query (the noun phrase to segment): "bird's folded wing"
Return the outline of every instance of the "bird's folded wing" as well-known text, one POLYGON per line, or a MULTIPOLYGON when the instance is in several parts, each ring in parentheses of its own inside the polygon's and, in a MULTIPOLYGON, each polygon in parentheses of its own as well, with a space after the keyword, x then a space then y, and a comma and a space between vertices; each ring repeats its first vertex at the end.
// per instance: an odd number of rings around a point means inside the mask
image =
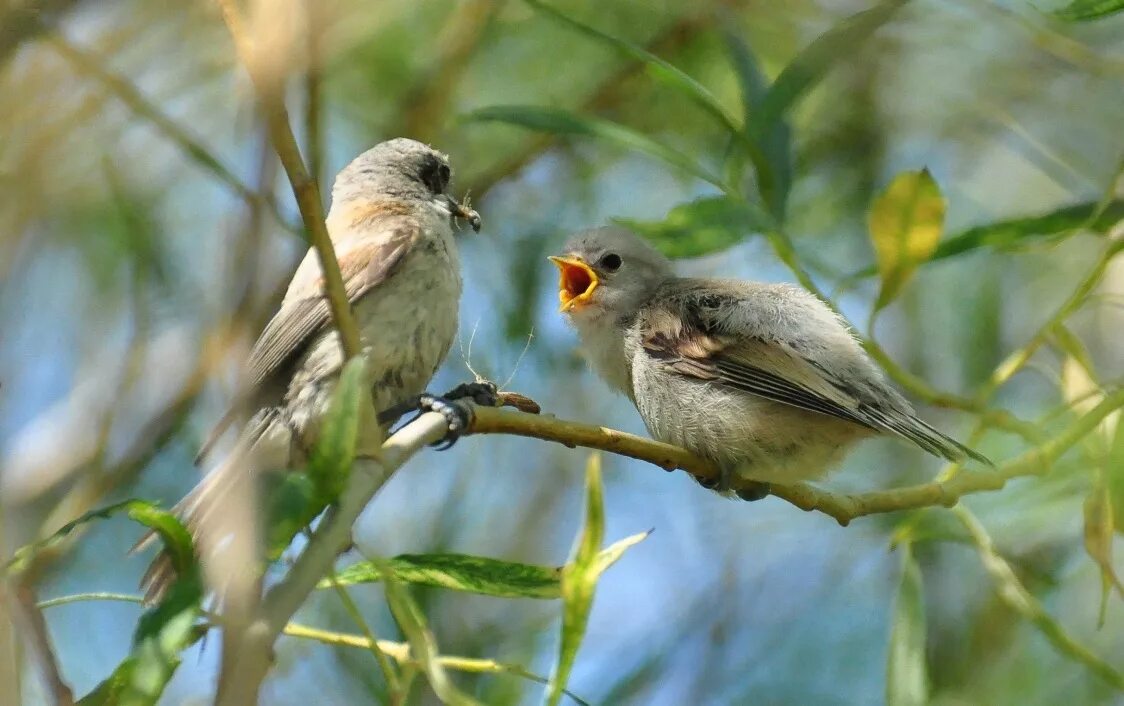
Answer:
POLYGON ((666 306, 650 311, 641 331, 641 343, 646 353, 676 373, 721 385, 790 406, 837 417, 869 428, 881 428, 880 424, 868 414, 864 404, 820 368, 783 343, 754 337, 752 332, 734 333, 722 330, 722 326, 708 318, 704 311, 693 309, 688 301, 670 300, 666 306))
MULTIPOLYGON (((236 406, 252 399, 257 391, 276 373, 283 369, 303 352, 315 334, 331 322, 331 312, 325 292, 313 296, 286 300, 268 323, 252 349, 248 363, 248 382, 237 397, 236 406)), ((348 300, 351 304, 389 280, 420 233, 418 225, 400 221, 389 226, 385 232, 356 240, 353 245, 342 247, 337 254, 348 300)), ((223 417, 202 446, 196 460, 203 458, 237 415, 233 409, 223 417)))

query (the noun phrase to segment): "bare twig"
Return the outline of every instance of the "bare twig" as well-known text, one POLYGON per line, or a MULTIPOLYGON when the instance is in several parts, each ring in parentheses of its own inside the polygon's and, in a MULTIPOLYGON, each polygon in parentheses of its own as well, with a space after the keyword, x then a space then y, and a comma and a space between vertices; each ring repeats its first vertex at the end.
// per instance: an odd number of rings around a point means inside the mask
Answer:
MULTIPOLYGON (((1049 471, 1053 462, 1094 429, 1107 416, 1124 405, 1124 391, 1116 391, 1058 435, 1037 448, 1032 449, 993 470, 960 474, 949 479, 895 489, 861 494, 836 494, 820 490, 806 483, 771 486, 771 494, 807 511, 815 510, 831 516, 842 525, 862 516, 933 506, 952 506, 965 494, 1001 489, 1011 478, 1040 475, 1049 471)), ((715 480, 720 476, 717 467, 681 448, 607 428, 556 419, 552 417, 506 412, 497 409, 477 408, 470 429, 470 433, 501 433, 530 437, 601 450, 650 462, 667 470, 681 469, 700 479, 715 480)), ((734 490, 747 482, 735 480, 734 490)))
POLYGON ((126 78, 105 68, 103 59, 93 51, 77 46, 60 35, 55 34, 48 37, 44 42, 52 47, 78 72, 89 76, 100 83, 135 114, 151 123, 166 138, 179 147, 193 160, 227 186, 252 207, 261 202, 268 207, 274 218, 284 227, 295 232, 299 232, 291 222, 282 215, 278 206, 269 194, 260 194, 245 183, 230 170, 200 142, 189 134, 185 128, 163 112, 126 78))
POLYGON ((306 89, 304 123, 306 146, 310 176, 319 184, 325 177, 323 170, 322 89, 324 62, 324 54, 322 45, 326 22, 325 0, 305 0, 307 65, 305 80, 306 89))
POLYGON ((81 0, 33 0, 19 5, 12 5, 0 13, 0 64, 4 63, 15 50, 25 42, 38 36, 48 29, 49 24, 56 22, 59 17, 80 4, 81 0))
POLYGON ((273 644, 284 629, 290 618, 314 589, 321 578, 329 573, 337 556, 351 545, 351 527, 368 502, 398 467, 428 444, 437 441, 447 433, 447 422, 441 414, 427 413, 397 432, 383 443, 377 459, 367 457, 358 459, 353 466, 347 485, 335 506, 330 507, 286 577, 267 593, 253 622, 246 627, 242 642, 237 677, 229 682, 230 688, 223 696, 222 704, 257 704, 257 693, 270 665, 273 644))
MULTIPOLYGON (((558 142, 560 138, 547 134, 538 134, 527 139, 523 148, 512 152, 505 158, 482 173, 477 175, 467 184, 469 192, 479 199, 501 182, 513 177, 558 142)), ((622 85, 643 74, 646 64, 639 60, 628 60, 602 82, 579 107, 578 112, 604 112, 616 107, 628 96, 622 89, 622 85)), ((677 20, 643 47, 649 52, 663 56, 673 53, 688 44, 702 28, 709 26, 711 20, 703 13, 693 13, 677 20)))
POLYGON ((53 706, 73 706, 74 701, 73 693, 62 677, 51 642, 46 623, 36 601, 33 588, 30 583, 21 579, 11 586, 13 602, 25 628, 23 632, 32 653, 42 672, 48 695, 53 706))
POLYGON ((1100 678, 1118 690, 1124 690, 1124 675, 1074 639, 1046 610, 1043 606, 1023 585, 1008 562, 999 554, 985 528, 971 512, 962 507, 955 509, 954 514, 963 523, 978 551, 985 568, 996 584, 997 593, 1001 600, 1018 614, 1036 626, 1060 653, 1084 665, 1100 678))
POLYGON ((284 76, 277 70, 265 70, 256 59, 239 9, 233 0, 218 0, 224 19, 233 38, 238 55, 247 70, 254 85, 258 100, 266 118, 271 139, 288 177, 306 229, 319 258, 326 294, 345 358, 350 359, 360 351, 360 339, 357 326, 351 312, 338 262, 335 255, 325 221, 324 211, 317 183, 308 172, 291 128, 287 110, 284 103, 284 76))

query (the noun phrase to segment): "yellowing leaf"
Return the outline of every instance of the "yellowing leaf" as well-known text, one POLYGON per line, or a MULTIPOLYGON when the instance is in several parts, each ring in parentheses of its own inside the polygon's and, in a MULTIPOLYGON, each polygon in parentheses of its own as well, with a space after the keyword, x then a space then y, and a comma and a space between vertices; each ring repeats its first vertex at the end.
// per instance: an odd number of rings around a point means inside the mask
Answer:
POLYGON ((875 309, 881 309, 894 299, 919 265, 933 255, 940 239, 945 217, 946 203, 937 185, 927 169, 899 174, 881 195, 876 198, 868 215, 868 227, 874 248, 882 284, 875 309))
POLYGON ((1105 618, 1108 595, 1113 586, 1124 598, 1124 585, 1116 574, 1112 561, 1112 550, 1114 523, 1111 501, 1108 490, 1103 482, 1098 482, 1084 502, 1084 543, 1087 552, 1100 569, 1102 580, 1102 593, 1098 625, 1103 626, 1105 618))

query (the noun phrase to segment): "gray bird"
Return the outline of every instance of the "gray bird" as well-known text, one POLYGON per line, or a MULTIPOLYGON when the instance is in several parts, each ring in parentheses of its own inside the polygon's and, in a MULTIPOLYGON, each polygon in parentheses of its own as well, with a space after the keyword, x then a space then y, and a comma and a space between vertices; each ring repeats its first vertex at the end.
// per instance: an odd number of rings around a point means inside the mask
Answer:
MULTIPOLYGON (((550 258, 560 270, 560 307, 577 331, 592 366, 609 385, 632 399, 653 438, 684 447, 722 468, 721 490, 728 489, 735 475, 754 481, 780 484, 819 478, 842 457, 849 443, 876 434, 891 434, 912 442, 928 452, 944 459, 990 461, 917 418, 908 402, 889 386, 842 319, 815 296, 793 285, 676 277, 670 262, 640 237, 622 228, 600 228, 576 234, 565 245, 564 255, 550 258)), ((739 494, 749 500, 763 496, 768 487, 759 485, 739 494)))
MULTIPOLYGON (((401 138, 383 142, 357 157, 337 175, 326 222, 360 333, 376 410, 409 404, 420 395, 446 356, 455 337, 462 284, 454 235, 457 218, 464 218, 478 232, 481 218, 449 194, 452 172, 446 156, 417 141, 401 138)), ((196 463, 205 458, 231 425, 242 425, 234 450, 174 508, 196 537, 209 516, 222 515, 220 500, 239 486, 237 482, 264 471, 299 467, 316 440, 319 423, 327 408, 343 362, 340 344, 322 288, 323 281, 318 256, 311 248, 297 269, 278 312, 271 318, 250 352, 247 380, 236 396, 236 401, 205 442, 196 463)), ((150 600, 158 599, 175 577, 169 557, 159 555, 141 581, 150 600)), ((455 409, 429 399, 430 406, 451 416, 455 409)))

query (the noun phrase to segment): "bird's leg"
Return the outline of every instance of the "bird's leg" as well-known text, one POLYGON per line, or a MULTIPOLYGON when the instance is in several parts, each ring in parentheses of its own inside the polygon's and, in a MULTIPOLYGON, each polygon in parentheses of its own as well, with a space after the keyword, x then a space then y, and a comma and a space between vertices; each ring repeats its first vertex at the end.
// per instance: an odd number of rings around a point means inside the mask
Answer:
POLYGON ((448 422, 448 431, 445 437, 434 445, 440 450, 448 449, 460 438, 471 422, 471 408, 462 401, 467 400, 482 406, 496 406, 498 393, 495 384, 488 381, 479 381, 470 383, 462 383, 440 397, 425 392, 378 414, 379 425, 388 425, 393 423, 404 414, 413 410, 424 412, 432 411, 442 414, 448 422))
POLYGON ((755 501, 760 500, 766 497, 770 494, 770 484, 762 482, 751 482, 735 491, 736 495, 741 499, 747 501, 755 501))
POLYGON ((742 500, 749 501, 756 501, 768 496, 771 488, 768 483, 752 481, 743 481, 740 488, 733 489, 734 469, 723 466, 718 477, 705 479, 694 476, 695 480, 706 489, 728 496, 732 493, 742 500))

